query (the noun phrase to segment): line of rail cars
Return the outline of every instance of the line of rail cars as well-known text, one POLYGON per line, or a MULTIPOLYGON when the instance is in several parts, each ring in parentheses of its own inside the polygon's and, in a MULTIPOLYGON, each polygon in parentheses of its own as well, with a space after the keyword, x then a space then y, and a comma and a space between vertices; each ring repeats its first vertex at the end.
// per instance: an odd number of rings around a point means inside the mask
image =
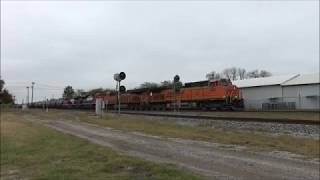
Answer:
MULTIPOLYGON (((219 80, 207 81, 203 81, 190 83, 186 83, 180 90, 176 92, 170 87, 165 87, 146 89, 140 89, 130 90, 125 93, 121 95, 121 100, 122 108, 133 110, 164 110, 176 108, 183 109, 203 109, 207 110, 212 109, 237 109, 243 107, 243 102, 241 96, 240 98, 239 90, 236 86, 232 85, 231 81, 226 79, 221 79, 219 80)), ((108 108, 114 109, 117 108, 117 96, 114 94, 108 94, 102 97, 107 104, 108 108)))
POLYGON ((87 96, 85 97, 77 97, 72 99, 66 98, 55 99, 51 99, 47 101, 42 101, 36 102, 30 105, 30 107, 39 108, 44 108, 48 106, 49 108, 66 109, 94 109, 95 107, 96 96, 87 96))
MULTIPOLYGON (((241 109, 243 106, 243 99, 240 97, 239 90, 236 86, 232 85, 231 81, 226 79, 203 81, 187 83, 177 91, 170 87, 148 88, 128 90, 120 95, 121 108, 131 110, 159 110, 182 109, 191 110, 200 109, 205 110, 216 109, 220 110, 231 109, 241 109)), ((72 99, 65 99, 51 100, 47 103, 50 108, 68 108, 91 109, 95 107, 96 98, 102 98, 106 105, 105 107, 109 109, 118 109, 118 95, 114 92, 108 92, 105 94, 97 94, 92 97, 80 97, 72 99)), ((35 104, 36 107, 42 107, 45 102, 40 102, 35 104)))

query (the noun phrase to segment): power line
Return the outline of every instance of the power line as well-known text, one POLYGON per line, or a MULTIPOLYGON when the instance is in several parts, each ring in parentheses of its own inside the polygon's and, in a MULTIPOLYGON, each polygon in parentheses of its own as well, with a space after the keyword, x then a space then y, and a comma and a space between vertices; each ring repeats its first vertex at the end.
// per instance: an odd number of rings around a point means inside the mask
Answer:
POLYGON ((23 88, 24 90, 25 86, 26 85, 5 85, 5 87, 12 87, 23 88))
POLYGON ((41 88, 38 87, 34 89, 45 91, 63 91, 63 89, 55 89, 41 88))
MULTIPOLYGON (((24 87, 29 83, 17 82, 12 82, 12 84, 9 80, 9 82, 6 82, 6 86, 11 86, 9 87, 14 86, 24 86, 24 87)), ((63 86, 51 85, 42 83, 38 83, 37 81, 37 86, 47 87, 52 88, 62 88, 60 89, 64 88, 63 86)))
POLYGON ((58 88, 63 88, 65 87, 53 85, 43 84, 45 83, 37 83, 38 85, 43 86, 51 87, 58 88))
MULTIPOLYGON (((55 88, 41 87, 36 86, 35 88, 34 86, 34 89, 41 90, 63 90, 65 89, 59 88, 55 88)), ((24 90, 26 86, 5 86, 11 89, 12 90, 24 90)))
POLYGON ((41 87, 38 86, 34 88, 40 89, 44 89, 55 90, 64 90, 64 88, 57 88, 47 87, 43 87, 39 86, 41 87))

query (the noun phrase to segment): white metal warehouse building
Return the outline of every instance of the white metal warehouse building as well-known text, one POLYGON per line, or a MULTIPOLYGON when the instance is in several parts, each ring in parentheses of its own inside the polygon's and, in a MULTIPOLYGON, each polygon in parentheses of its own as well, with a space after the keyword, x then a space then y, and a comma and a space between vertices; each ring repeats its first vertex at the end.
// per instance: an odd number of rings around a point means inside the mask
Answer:
POLYGON ((275 76, 263 78, 258 78, 241 80, 233 81, 233 84, 240 88, 240 93, 244 100, 244 104, 246 109, 253 109, 276 110, 296 109, 299 110, 320 110, 320 84, 319 73, 315 73, 313 74, 298 75, 275 76))

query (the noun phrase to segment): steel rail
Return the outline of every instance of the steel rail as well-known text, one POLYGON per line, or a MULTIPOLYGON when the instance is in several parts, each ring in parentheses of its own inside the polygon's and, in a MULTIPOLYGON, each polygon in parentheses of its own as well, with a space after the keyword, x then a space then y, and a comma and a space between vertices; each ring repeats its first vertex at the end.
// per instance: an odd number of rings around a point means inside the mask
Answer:
MULTIPOLYGON (((279 119, 263 118, 243 117, 220 117, 204 115, 196 115, 177 113, 166 113, 168 112, 160 113, 146 112, 126 111, 122 111, 121 114, 136 115, 150 116, 163 117, 180 118, 195 119, 216 120, 230 121, 243 122, 247 122, 268 123, 289 124, 314 125, 316 125, 320 126, 320 120, 307 120, 287 119, 279 119)), ((117 112, 111 111, 108 112, 115 113, 117 112)))

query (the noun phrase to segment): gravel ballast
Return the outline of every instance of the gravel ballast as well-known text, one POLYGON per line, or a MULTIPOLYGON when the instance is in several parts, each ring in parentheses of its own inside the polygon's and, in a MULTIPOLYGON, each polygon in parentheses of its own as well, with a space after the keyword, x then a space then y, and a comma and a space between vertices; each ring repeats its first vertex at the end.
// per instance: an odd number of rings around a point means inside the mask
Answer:
MULTIPOLYGON (((197 126, 217 128, 221 129, 230 130, 246 130, 264 133, 274 136, 283 135, 293 135, 298 137, 311 138, 319 139, 320 130, 320 126, 318 125, 291 124, 274 123, 268 122, 246 122, 219 120, 208 120, 200 119, 178 118, 164 117, 142 116, 138 116, 148 120, 159 120, 172 121, 180 125, 191 126, 197 126)), ((137 117, 137 115, 121 115, 126 116, 137 117)))

